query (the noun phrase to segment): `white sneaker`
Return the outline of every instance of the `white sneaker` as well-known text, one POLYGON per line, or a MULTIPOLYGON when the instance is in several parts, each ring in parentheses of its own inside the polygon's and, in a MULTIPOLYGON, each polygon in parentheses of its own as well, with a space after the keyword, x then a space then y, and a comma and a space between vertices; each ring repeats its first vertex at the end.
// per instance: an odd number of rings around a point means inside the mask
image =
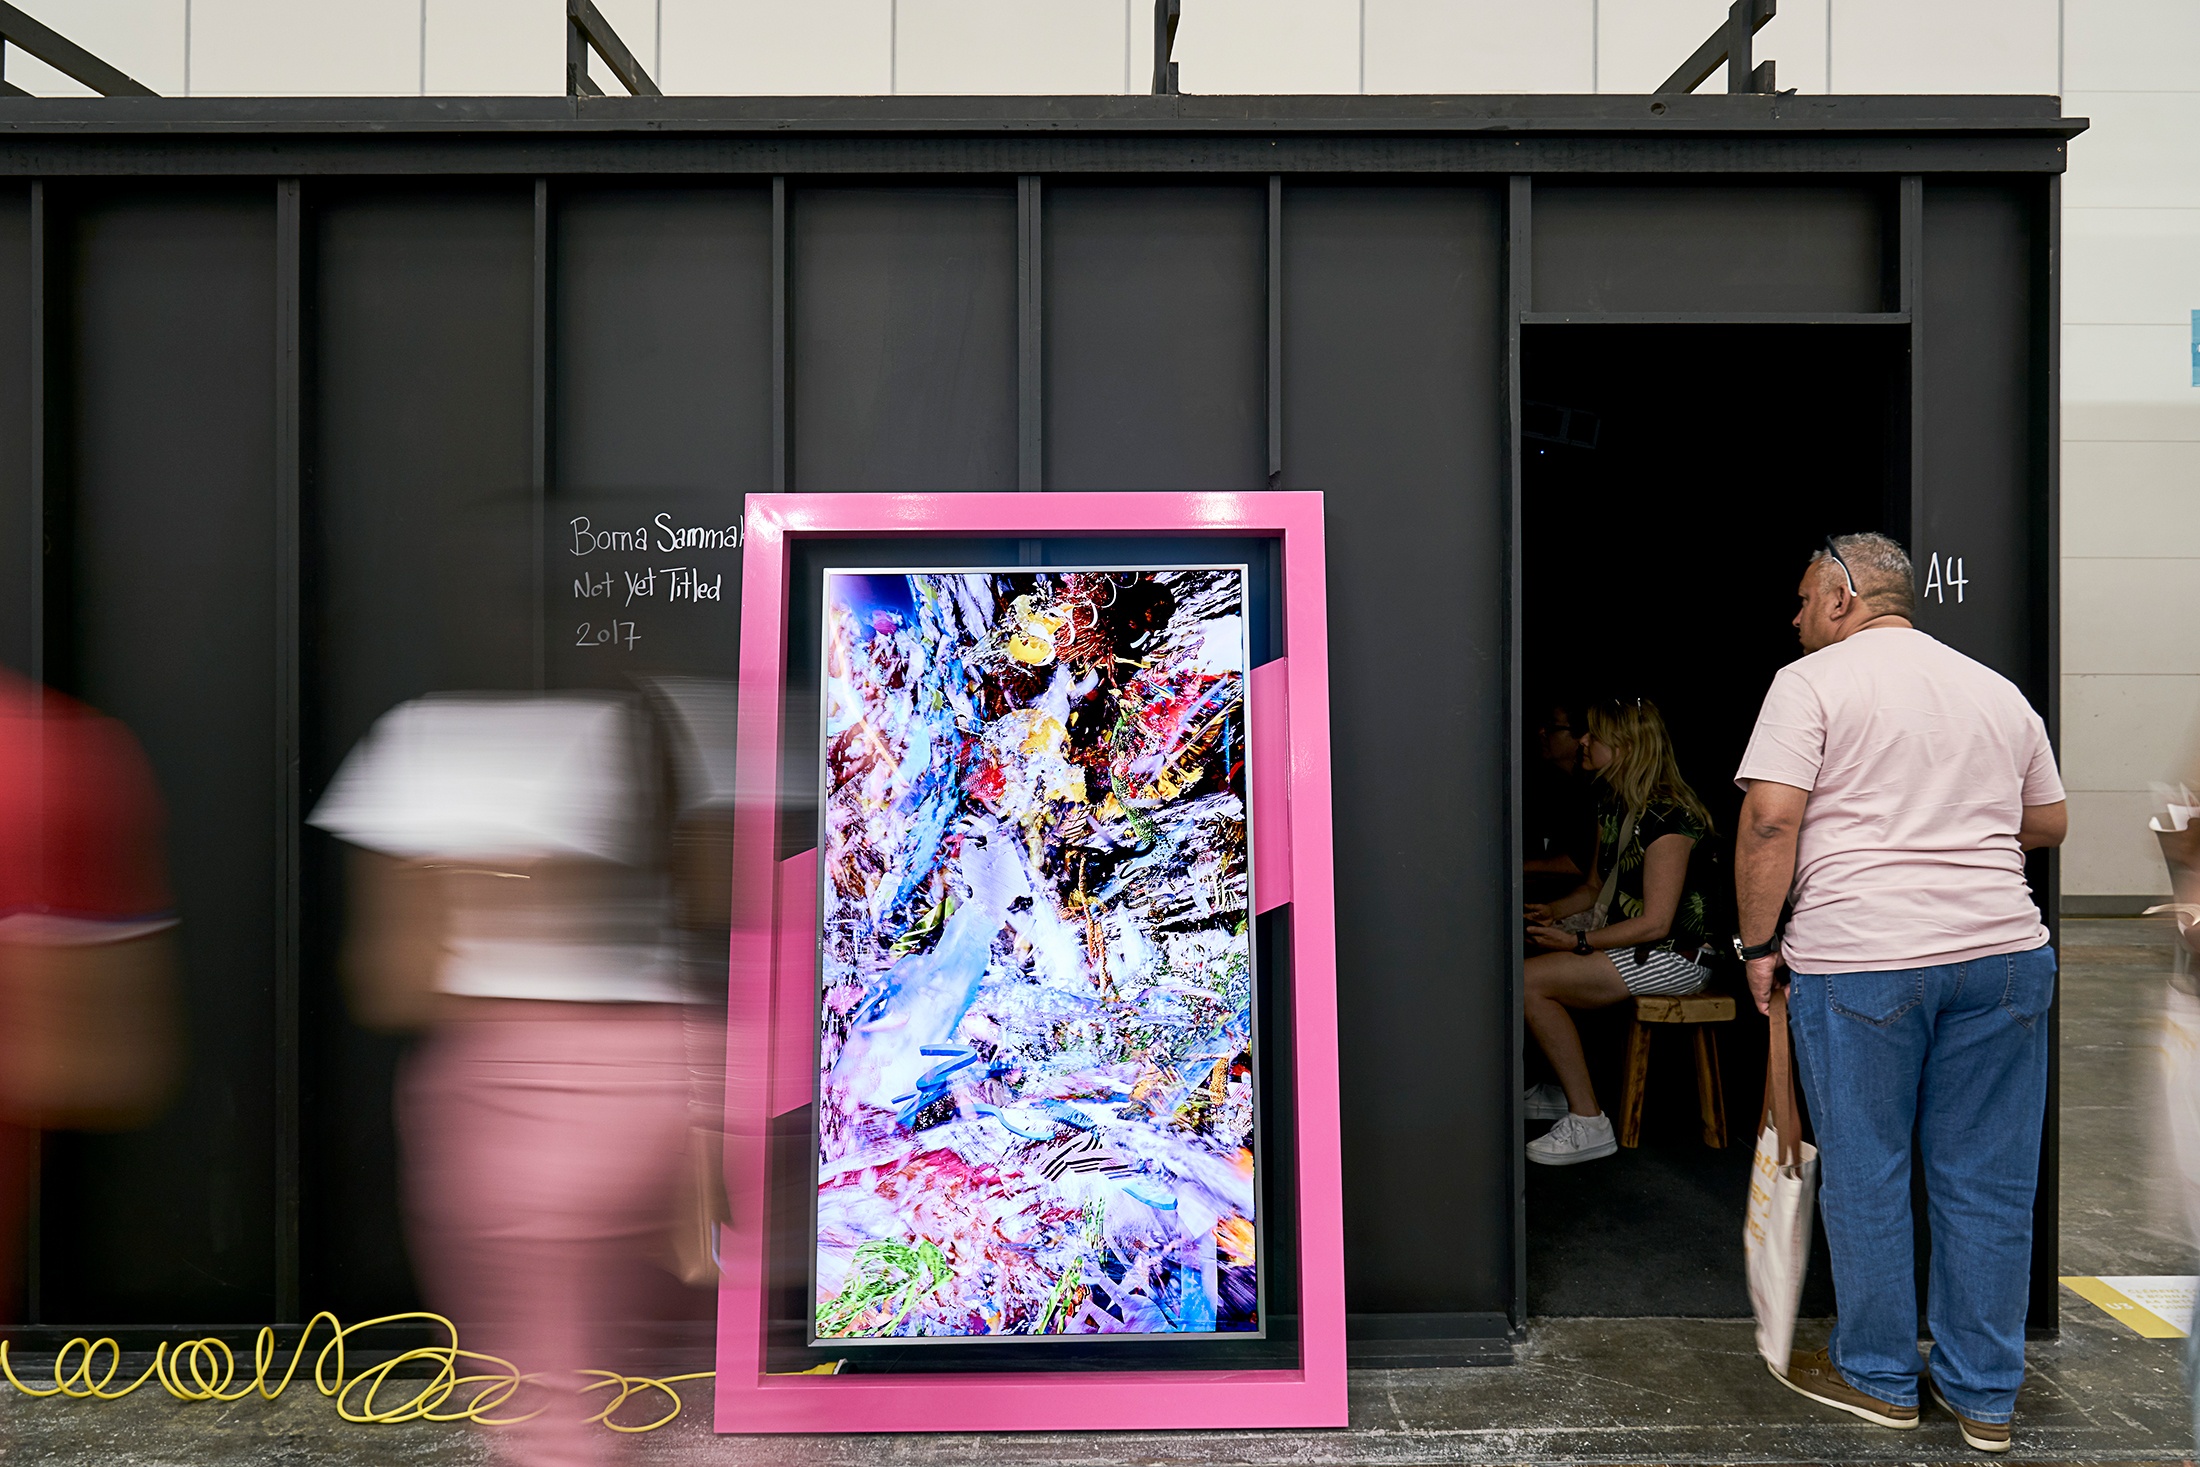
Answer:
POLYGON ((1617 1150, 1616 1138, 1610 1120, 1602 1112, 1592 1118, 1569 1114, 1561 1119, 1543 1136, 1527 1143, 1526 1152, 1528 1160, 1547 1165, 1569 1165, 1610 1156, 1617 1150))
POLYGON ((1523 1117, 1532 1121, 1557 1120, 1569 1114, 1569 1106, 1562 1088, 1554 1083, 1545 1083, 1529 1088, 1523 1094, 1523 1117))

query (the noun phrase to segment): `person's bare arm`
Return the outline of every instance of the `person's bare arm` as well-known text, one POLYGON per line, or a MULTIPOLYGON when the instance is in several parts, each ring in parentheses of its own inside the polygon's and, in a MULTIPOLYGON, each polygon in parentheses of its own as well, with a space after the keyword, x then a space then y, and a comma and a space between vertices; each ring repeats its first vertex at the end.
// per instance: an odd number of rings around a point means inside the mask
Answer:
POLYGON ((731 889, 733 814, 729 808, 698 811, 676 822, 673 838, 672 867, 677 917, 682 926, 697 930, 723 929, 731 923, 731 889))
MULTIPOLYGON (((1685 835, 1670 834, 1654 840, 1644 853, 1643 878, 1643 911, 1640 916, 1610 923, 1586 936, 1589 946, 1603 951, 1661 941, 1668 936, 1683 892, 1689 857, 1694 841, 1685 835)), ((1554 927, 1538 925, 1529 934, 1541 946, 1554 949, 1574 947, 1577 935, 1554 927)))
POLYGON ((1593 867, 1582 884, 1567 894, 1549 903, 1528 903, 1524 914, 1532 924, 1548 924, 1590 909, 1601 891, 1601 878, 1593 867))
MULTIPOLYGON (((1803 789, 1771 781, 1753 780, 1744 796, 1736 842, 1736 893, 1742 942, 1749 947, 1771 940, 1794 881, 1799 831, 1809 793, 1803 789)), ((1760 1012, 1767 1012, 1779 957, 1773 953, 1747 964, 1749 985, 1760 1012)))
POLYGON ((1589 910, 1600 893, 1602 881, 1599 874, 1593 868, 1586 879, 1572 891, 1548 904, 1550 912, 1556 917, 1565 917, 1589 910))
POLYGON ((1613 922, 1589 935, 1592 946, 1602 949, 1630 947, 1664 940, 1670 933, 1683 891, 1690 853, 1695 842, 1688 836, 1670 833, 1653 841, 1644 852, 1643 877, 1643 913, 1636 917, 1613 922))
POLYGON ((2027 851, 2058 846, 2065 840, 2068 828, 2067 802, 2059 801, 2052 804, 2023 807, 2018 837, 2020 848, 2027 851))
POLYGON ((436 981, 443 954, 445 890, 438 872, 421 864, 363 850, 353 850, 350 862, 350 906, 340 968, 354 1017, 366 1028, 383 1032, 402 1032, 426 1027, 438 1013, 436 981))
POLYGON ((165 930, 118 941, 0 941, 0 1108, 17 1124, 75 1129, 116 1130, 146 1124, 172 1097, 182 1067, 181 1042, 174 1001, 176 956, 173 932, 165 930))

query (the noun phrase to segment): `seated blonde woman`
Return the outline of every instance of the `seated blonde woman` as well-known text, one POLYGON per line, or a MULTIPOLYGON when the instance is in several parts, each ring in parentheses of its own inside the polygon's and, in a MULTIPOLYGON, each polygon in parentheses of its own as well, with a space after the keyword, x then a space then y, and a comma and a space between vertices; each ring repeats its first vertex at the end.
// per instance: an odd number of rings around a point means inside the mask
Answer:
POLYGON ((1564 1166, 1611 1155, 1616 1149, 1615 1131, 1597 1101, 1571 1010, 1603 1008, 1637 996, 1695 993, 1708 980, 1704 898, 1691 879, 1691 852, 1713 829, 1707 809, 1679 772, 1666 726, 1654 703, 1635 699, 1590 707, 1581 757, 1593 775, 1597 807, 1597 842, 1593 870, 1566 898, 1526 908, 1531 955, 1525 965, 1526 1024, 1556 1071, 1560 1084, 1537 1086, 1523 1100, 1529 1119, 1557 1119, 1550 1131, 1526 1145, 1530 1161, 1564 1166))

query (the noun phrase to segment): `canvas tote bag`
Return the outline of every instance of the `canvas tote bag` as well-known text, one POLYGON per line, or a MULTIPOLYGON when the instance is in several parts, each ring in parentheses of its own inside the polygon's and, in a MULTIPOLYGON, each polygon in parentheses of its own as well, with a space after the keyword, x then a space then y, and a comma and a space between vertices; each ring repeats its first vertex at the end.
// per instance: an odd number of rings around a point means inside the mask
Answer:
POLYGON ((1811 1213, 1817 1176, 1817 1148, 1801 1141, 1799 1108, 1787 1020, 1787 990, 1784 984, 1774 988, 1770 1006, 1770 1036, 1765 1103, 1753 1165, 1744 1232, 1747 1280, 1756 1324, 1757 1348, 1776 1374, 1786 1377, 1813 1229, 1811 1213))

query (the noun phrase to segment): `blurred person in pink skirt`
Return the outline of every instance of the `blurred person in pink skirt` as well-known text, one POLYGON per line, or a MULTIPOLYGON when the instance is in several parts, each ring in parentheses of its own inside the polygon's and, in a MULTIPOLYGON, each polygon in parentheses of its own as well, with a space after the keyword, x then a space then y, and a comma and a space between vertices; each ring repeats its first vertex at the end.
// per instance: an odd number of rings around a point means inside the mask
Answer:
POLYGON ((372 1028, 425 1031, 400 1077, 397 1107, 409 1242, 428 1302, 459 1324, 463 1346, 499 1355, 539 1381, 497 1416, 542 1408, 532 1420, 490 1433, 499 1458, 536 1467, 611 1461, 621 1438, 587 1419, 611 1403, 612 1391, 583 1392, 587 1369, 626 1369, 662 1279, 674 1217, 691 1182, 695 1124, 709 1100, 692 1076, 690 1014, 674 888, 675 771, 636 701, 604 694, 525 696, 436 695, 387 713, 347 759, 312 821, 353 844, 351 917, 343 968, 354 1013, 372 1028))

